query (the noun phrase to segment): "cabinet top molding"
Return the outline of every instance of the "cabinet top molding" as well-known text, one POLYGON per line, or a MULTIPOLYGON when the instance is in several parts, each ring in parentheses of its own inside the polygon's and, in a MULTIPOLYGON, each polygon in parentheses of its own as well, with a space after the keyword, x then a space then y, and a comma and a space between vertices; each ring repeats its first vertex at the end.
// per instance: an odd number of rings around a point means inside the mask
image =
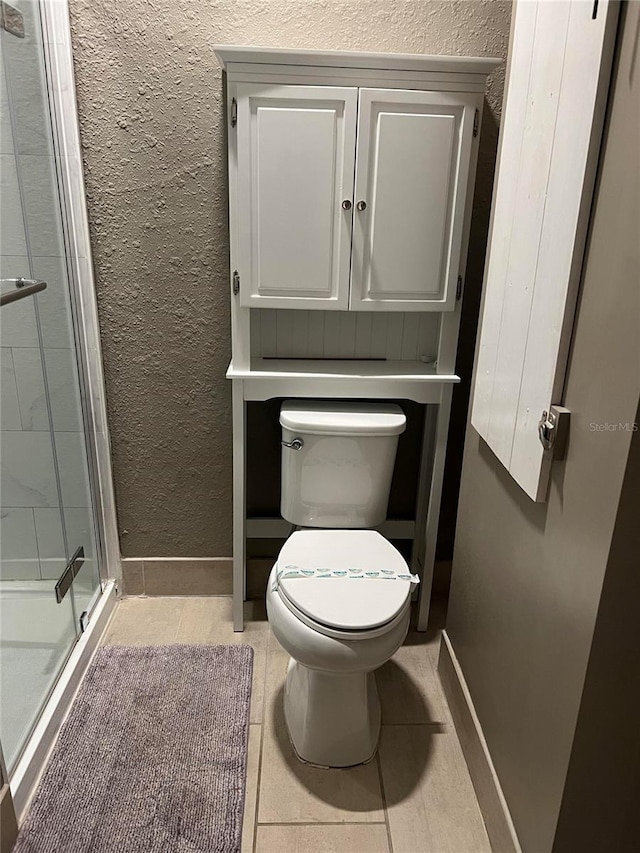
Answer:
POLYGON ((213 52, 222 68, 226 70, 233 64, 276 65, 280 66, 345 68, 365 70, 404 71, 473 74, 485 77, 502 64, 502 60, 498 58, 366 52, 309 50, 293 50, 274 48, 220 45, 216 45, 213 52))

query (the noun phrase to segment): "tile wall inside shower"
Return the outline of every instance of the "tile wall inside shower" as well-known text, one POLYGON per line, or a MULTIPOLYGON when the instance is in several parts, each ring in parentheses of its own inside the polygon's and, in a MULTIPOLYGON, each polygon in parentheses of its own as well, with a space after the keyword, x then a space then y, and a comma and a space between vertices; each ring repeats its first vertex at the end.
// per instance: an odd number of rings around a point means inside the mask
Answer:
MULTIPOLYGON (((1 381, 0 415, 2 464, 0 524, 1 558, 0 579, 19 581, 58 577, 79 543, 91 559, 94 539, 80 403, 78 397, 74 343, 56 169, 51 132, 43 54, 43 36, 36 2, 17 2, 26 25, 24 40, 1 30, 0 83, 0 213, 0 279, 43 278, 49 286, 43 293, 3 307, 0 317, 1 381)), ((3 281, 2 291, 15 288, 12 283, 3 281)))

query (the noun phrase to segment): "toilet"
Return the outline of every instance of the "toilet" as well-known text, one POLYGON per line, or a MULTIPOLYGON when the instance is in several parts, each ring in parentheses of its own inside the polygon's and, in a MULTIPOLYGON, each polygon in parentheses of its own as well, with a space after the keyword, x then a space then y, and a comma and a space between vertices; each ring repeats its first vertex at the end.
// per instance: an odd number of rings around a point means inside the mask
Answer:
POLYGON ((281 405, 282 449, 281 513, 295 528, 281 549, 270 576, 267 591, 267 613, 273 633, 290 656, 284 691, 284 710, 289 737, 300 760, 326 767, 346 767, 366 762, 375 755, 380 731, 380 708, 374 672, 391 658, 407 636, 414 579, 402 555, 374 528, 385 520, 398 440, 406 425, 405 415, 396 404, 287 400, 281 405))

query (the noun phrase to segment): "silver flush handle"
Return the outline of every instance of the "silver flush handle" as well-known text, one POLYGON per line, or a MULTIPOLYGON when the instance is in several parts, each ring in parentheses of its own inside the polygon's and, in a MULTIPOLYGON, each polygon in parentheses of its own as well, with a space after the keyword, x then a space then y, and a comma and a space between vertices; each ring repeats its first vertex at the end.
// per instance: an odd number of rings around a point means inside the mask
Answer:
POLYGON ((304 445, 304 441, 301 438, 297 437, 291 440, 291 442, 281 441, 281 446, 289 448, 296 450, 302 449, 304 445))

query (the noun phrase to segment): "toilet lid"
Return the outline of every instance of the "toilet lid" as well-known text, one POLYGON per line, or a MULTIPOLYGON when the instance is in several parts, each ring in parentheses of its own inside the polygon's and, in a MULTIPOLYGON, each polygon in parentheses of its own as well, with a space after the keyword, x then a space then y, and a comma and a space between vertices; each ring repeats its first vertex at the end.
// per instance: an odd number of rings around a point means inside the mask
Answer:
MULTIPOLYGON (((344 577, 280 578, 278 590, 285 604, 289 601, 296 608, 318 624, 338 629, 355 631, 376 628, 392 620, 404 607, 411 593, 411 581, 395 579, 390 580, 344 577)), ((284 544, 278 556, 278 569, 290 565, 310 569, 361 569, 365 571, 388 570, 404 573, 410 570, 401 554, 379 532, 368 530, 305 530, 293 533, 284 544)))

